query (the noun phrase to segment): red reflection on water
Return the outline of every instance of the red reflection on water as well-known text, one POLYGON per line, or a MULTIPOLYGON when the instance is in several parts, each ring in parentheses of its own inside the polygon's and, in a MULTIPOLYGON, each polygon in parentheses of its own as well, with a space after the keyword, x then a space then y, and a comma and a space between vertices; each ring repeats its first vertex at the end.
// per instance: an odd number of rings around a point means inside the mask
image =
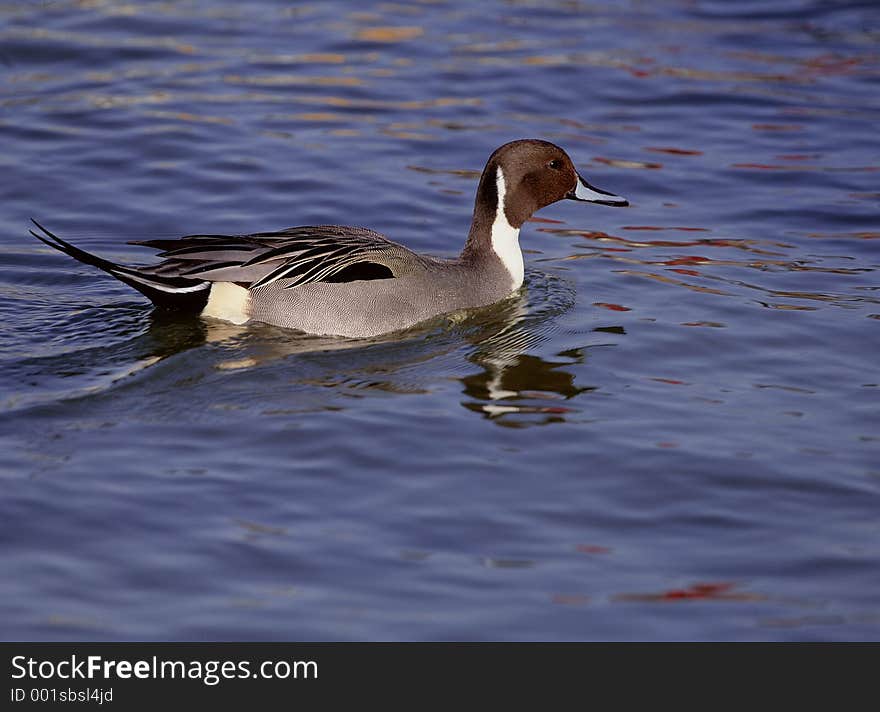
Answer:
POLYGON ((622 226, 621 229, 631 231, 668 231, 701 232, 707 232, 711 231, 710 229, 697 227, 675 226, 622 226))
POLYGON ((630 311, 631 309, 627 307, 618 304, 610 303, 603 303, 597 302, 592 305, 610 310, 617 311, 630 311))
POLYGON ((799 124, 753 124, 751 128, 757 131, 798 131, 803 130, 803 126, 799 124))
POLYGON ((676 155, 703 155, 703 152, 698 150, 692 150, 669 147, 646 147, 645 151, 676 155))
POLYGON ((807 237, 816 238, 845 238, 852 237, 860 239, 876 239, 880 238, 880 232, 858 231, 860 232, 836 233, 807 233, 807 237))
POLYGON ((648 162, 600 157, 594 157, 593 160, 597 162, 615 167, 624 168, 655 169, 659 169, 663 167, 663 164, 654 162, 648 162))
POLYGON ((579 544, 574 548, 580 553, 589 554, 593 555, 608 554, 612 552, 612 549, 608 547, 597 545, 579 544))
POLYGON ((844 75, 853 73, 854 69, 861 66, 864 62, 864 58, 858 57, 852 57, 844 58, 834 54, 823 54, 811 58, 803 62, 801 73, 806 75, 813 76, 819 75, 823 76, 844 75))
POLYGON ((698 256, 683 256, 677 258, 660 262, 660 264, 671 265, 689 265, 710 264, 714 261, 709 258, 698 256))
POLYGON ((732 165, 733 168, 742 168, 760 170, 789 170, 789 167, 769 164, 753 163, 737 163, 732 165))
POLYGON ((653 377, 649 380, 657 381, 658 382, 676 385, 689 385, 688 383, 680 380, 674 379, 665 378, 657 377, 653 377))
POLYGON ((690 276, 701 276, 701 273, 697 270, 686 269, 678 268, 674 268, 669 271, 690 276))
POLYGON ((738 584, 731 582, 708 582, 695 584, 686 588, 669 590, 656 593, 636 594, 623 594, 616 596, 614 600, 630 601, 669 602, 692 600, 732 600, 747 601, 760 600, 764 597, 754 594, 733 591, 738 584))
MULTIPOLYGON (((576 231, 573 233, 567 231, 564 234, 577 234, 584 237, 595 239, 601 239, 610 237, 607 232, 599 231, 591 231, 587 230, 585 231, 576 231)), ((553 230, 547 229, 539 229, 539 231, 548 232, 554 232, 553 230)))

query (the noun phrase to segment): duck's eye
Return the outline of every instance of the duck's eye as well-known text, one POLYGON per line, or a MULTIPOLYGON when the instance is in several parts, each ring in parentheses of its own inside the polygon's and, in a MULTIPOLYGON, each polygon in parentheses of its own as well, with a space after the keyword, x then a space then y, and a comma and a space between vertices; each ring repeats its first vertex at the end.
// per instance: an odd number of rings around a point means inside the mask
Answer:
POLYGON ((558 159, 553 159, 548 163, 548 167, 555 170, 558 170, 562 168, 562 162, 558 159))

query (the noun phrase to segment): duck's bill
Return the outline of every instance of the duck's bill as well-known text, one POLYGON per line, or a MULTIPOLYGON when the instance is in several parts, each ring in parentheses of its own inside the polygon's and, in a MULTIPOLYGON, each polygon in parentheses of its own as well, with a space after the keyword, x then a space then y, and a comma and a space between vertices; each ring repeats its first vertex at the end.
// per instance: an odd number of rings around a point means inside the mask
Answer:
POLYGON ((617 207, 624 207, 629 205, 628 201, 622 197, 608 192, 595 187, 586 182, 579 174, 578 181, 574 190, 570 191, 566 196, 569 199, 617 207))

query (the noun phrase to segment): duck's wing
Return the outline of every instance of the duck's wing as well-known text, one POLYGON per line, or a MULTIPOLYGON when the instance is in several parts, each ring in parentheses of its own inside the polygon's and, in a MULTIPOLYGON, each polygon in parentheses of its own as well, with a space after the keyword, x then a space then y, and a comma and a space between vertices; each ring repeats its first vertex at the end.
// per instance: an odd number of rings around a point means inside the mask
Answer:
POLYGON ((160 276, 170 276, 209 281, 229 281, 244 285, 251 289, 277 282, 284 288, 291 288, 314 282, 345 282, 363 279, 389 279, 426 269, 427 260, 376 232, 363 228, 343 226, 322 225, 293 227, 281 231, 232 236, 226 235, 192 235, 172 240, 157 239, 130 243, 161 250, 162 262, 140 270, 160 276))

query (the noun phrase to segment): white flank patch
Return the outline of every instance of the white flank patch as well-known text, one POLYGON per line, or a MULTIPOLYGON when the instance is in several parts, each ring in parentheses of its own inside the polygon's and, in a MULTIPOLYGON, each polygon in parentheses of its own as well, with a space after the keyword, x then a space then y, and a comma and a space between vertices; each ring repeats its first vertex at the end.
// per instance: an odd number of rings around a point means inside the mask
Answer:
POLYGON ((249 321, 250 291, 231 282, 216 282, 211 285, 211 289, 208 301, 201 314, 230 322, 236 324, 242 324, 249 321))
POLYGON ((519 242, 519 229, 512 227, 507 220, 504 208, 506 195, 506 185, 501 167, 498 165, 496 184, 498 198, 496 216, 491 229, 491 239, 492 247, 510 274, 513 282, 511 290, 516 290, 522 285, 524 277, 524 264, 519 242))

